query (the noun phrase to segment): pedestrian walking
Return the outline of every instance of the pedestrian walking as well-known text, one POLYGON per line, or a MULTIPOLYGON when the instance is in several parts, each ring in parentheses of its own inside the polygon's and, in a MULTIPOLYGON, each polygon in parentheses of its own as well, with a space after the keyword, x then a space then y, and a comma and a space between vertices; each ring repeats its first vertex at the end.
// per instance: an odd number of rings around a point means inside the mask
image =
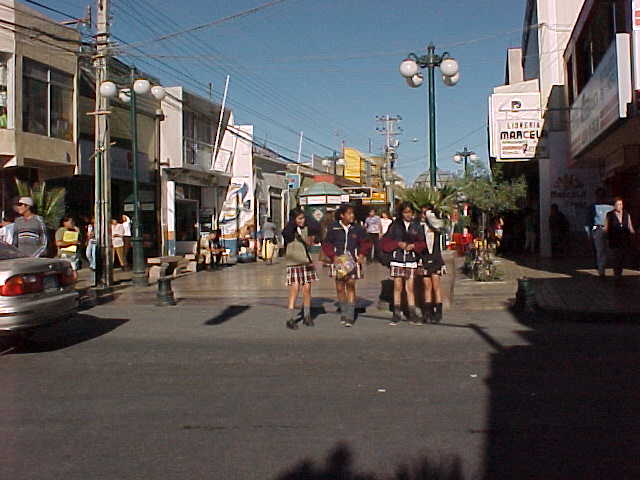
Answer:
POLYGON ((126 258, 124 254, 124 230, 123 225, 117 221, 114 217, 111 221, 111 229, 112 251, 112 256, 111 260, 113 265, 115 266, 115 259, 117 255, 120 266, 123 271, 126 271, 127 267, 127 262, 126 258))
POLYGON ((442 254, 442 243, 441 222, 434 220, 435 216, 428 206, 421 210, 421 232, 425 237, 420 240, 425 242, 425 247, 421 253, 419 273, 423 280, 424 294, 424 303, 422 308, 423 320, 417 324, 421 325, 428 323, 440 323, 443 318, 443 300, 441 282, 441 276, 446 273, 446 268, 442 254))
POLYGON ((9 245, 13 245, 14 230, 15 226, 14 222, 15 218, 13 214, 6 213, 3 217, 2 221, 0 224, 0 242, 2 242, 9 245))
POLYGON ((315 239, 319 233, 319 226, 314 222, 308 220, 302 210, 296 208, 282 233, 286 247, 285 252, 285 257, 287 264, 287 278, 286 283, 289 288, 288 305, 288 318, 285 325, 292 330, 298 328, 295 312, 295 306, 298 296, 302 291, 303 301, 303 324, 311 328, 314 324, 311 314, 311 284, 319 279, 308 248, 315 243, 315 239))
POLYGON ((415 288, 414 282, 418 268, 418 259, 425 246, 422 228, 414 219, 415 213, 410 203, 406 202, 399 206, 395 221, 391 224, 381 243, 383 252, 390 254, 390 276, 394 284, 393 307, 393 317, 389 325, 396 326, 402 321, 402 295, 404 290, 407 298, 408 310, 407 319, 412 322, 418 322, 418 317, 416 313, 415 288))
POLYGON ((337 220, 329 228, 321 249, 331 262, 329 276, 335 279, 338 302, 340 306, 341 322, 345 327, 352 327, 355 322, 356 281, 363 278, 363 269, 362 265, 372 245, 365 230, 359 225, 355 224, 355 212, 353 206, 341 206, 336 212, 337 220))
POLYGON ((589 210, 586 226, 586 230, 591 240, 595 256, 595 261, 598 274, 601 278, 605 277, 605 273, 607 261, 608 246, 607 245, 607 235, 605 230, 607 221, 607 214, 615 208, 606 201, 606 191, 602 188, 598 188, 595 193, 596 200, 589 210))
POLYGON ((46 254, 48 243, 48 237, 46 225, 41 217, 34 212, 34 200, 30 197, 21 197, 15 205, 15 211, 20 216, 15 219, 13 245, 20 250, 23 254, 34 257, 39 257, 46 254))
POLYGON ((272 221, 271 217, 268 217, 262 227, 260 233, 260 238, 261 242, 260 247, 261 256, 266 265, 270 265, 273 263, 273 259, 278 243, 277 232, 276 234, 277 227, 272 221))
POLYGON ((558 204, 551 204, 551 212, 549 218, 549 224, 551 240, 552 254, 554 257, 563 256, 566 252, 566 245, 569 240, 569 223, 565 215, 560 210, 558 204))
POLYGON ((633 236, 635 232, 630 215, 624 208, 623 198, 617 197, 614 202, 614 209, 606 214, 606 221, 605 230, 608 235, 610 251, 611 249, 614 271, 614 276, 617 281, 621 279, 624 267, 630 256, 633 242, 633 236))
POLYGON ((376 209, 370 209, 364 223, 366 231, 372 246, 370 253, 367 259, 368 263, 371 263, 374 259, 379 245, 379 241, 382 234, 382 227, 381 218, 377 214, 376 209))
POLYGON ((381 214, 381 220, 382 230, 381 235, 383 236, 387 231, 393 220, 390 215, 388 211, 383 211, 381 214))
POLYGON ((93 217, 89 221, 87 228, 87 245, 85 253, 88 261, 90 270, 95 271, 96 269, 96 251, 97 241, 95 233, 95 221, 93 217))
POLYGON ((122 214, 120 221, 123 229, 124 253, 124 257, 128 263, 129 257, 129 253, 132 247, 132 223, 130 218, 126 214, 122 214))
POLYGON ((76 226, 73 218, 69 216, 66 216, 61 220, 60 225, 55 234, 55 242, 57 249, 57 258, 67 259, 71 263, 73 270, 78 270, 80 266, 80 255, 79 248, 81 241, 79 228, 76 226))

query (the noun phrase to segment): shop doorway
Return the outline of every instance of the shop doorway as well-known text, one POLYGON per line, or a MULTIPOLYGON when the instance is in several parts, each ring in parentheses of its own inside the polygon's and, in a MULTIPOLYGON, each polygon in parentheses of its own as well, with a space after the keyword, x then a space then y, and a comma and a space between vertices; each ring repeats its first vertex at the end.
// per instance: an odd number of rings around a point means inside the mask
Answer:
POLYGON ((181 200, 175 199, 175 215, 176 241, 181 242, 196 242, 198 238, 198 220, 199 202, 194 200, 181 200))

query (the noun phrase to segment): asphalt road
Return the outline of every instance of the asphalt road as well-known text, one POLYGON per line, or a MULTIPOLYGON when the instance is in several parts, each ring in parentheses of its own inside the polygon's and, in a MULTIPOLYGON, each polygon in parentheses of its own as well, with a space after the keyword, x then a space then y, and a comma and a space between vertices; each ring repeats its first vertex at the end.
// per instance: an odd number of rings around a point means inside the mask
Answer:
POLYGON ((639 478, 640 436, 638 357, 639 330, 635 325, 521 323, 508 312, 449 312, 444 325, 423 327, 388 326, 385 317, 370 308, 353 329, 340 328, 336 314, 321 314, 315 327, 292 332, 284 328, 283 308, 273 305, 218 305, 196 302, 165 308, 115 304, 99 306, 61 324, 41 331, 26 345, 0 357, 0 452, 0 478, 41 479, 340 479, 356 480, 356 472, 371 472, 377 478, 639 478), (401 468, 415 469, 413 477, 396 474, 401 468))

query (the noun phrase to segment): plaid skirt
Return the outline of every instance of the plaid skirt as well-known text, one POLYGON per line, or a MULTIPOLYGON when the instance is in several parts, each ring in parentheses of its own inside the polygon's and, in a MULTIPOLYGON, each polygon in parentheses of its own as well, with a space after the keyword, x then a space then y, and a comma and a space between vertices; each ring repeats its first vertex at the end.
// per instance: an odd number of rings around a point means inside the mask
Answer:
MULTIPOLYGON (((344 278, 341 280, 353 279, 358 280, 363 278, 364 276, 361 264, 356 261, 356 266, 355 270, 344 278)), ((336 269, 334 264, 330 264, 329 275, 330 278, 336 278, 336 269)))
POLYGON ((286 282, 287 286, 296 285, 302 285, 310 283, 318 280, 318 276, 314 264, 307 264, 305 265, 296 265, 287 267, 287 280, 286 282))
POLYGON ((400 266, 393 266, 393 264, 390 268, 390 274, 391 278, 399 278, 412 279, 419 274, 419 268, 406 267, 400 266))

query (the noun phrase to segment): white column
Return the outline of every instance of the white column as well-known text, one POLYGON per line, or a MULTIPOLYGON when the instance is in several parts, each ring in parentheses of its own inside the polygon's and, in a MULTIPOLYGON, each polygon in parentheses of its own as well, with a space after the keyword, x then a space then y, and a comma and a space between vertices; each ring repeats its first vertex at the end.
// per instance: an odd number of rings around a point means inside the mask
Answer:
POLYGON ((176 249, 175 215, 175 181, 166 181, 166 210, 167 214, 166 218, 167 230, 167 249, 169 255, 175 255, 176 249))

